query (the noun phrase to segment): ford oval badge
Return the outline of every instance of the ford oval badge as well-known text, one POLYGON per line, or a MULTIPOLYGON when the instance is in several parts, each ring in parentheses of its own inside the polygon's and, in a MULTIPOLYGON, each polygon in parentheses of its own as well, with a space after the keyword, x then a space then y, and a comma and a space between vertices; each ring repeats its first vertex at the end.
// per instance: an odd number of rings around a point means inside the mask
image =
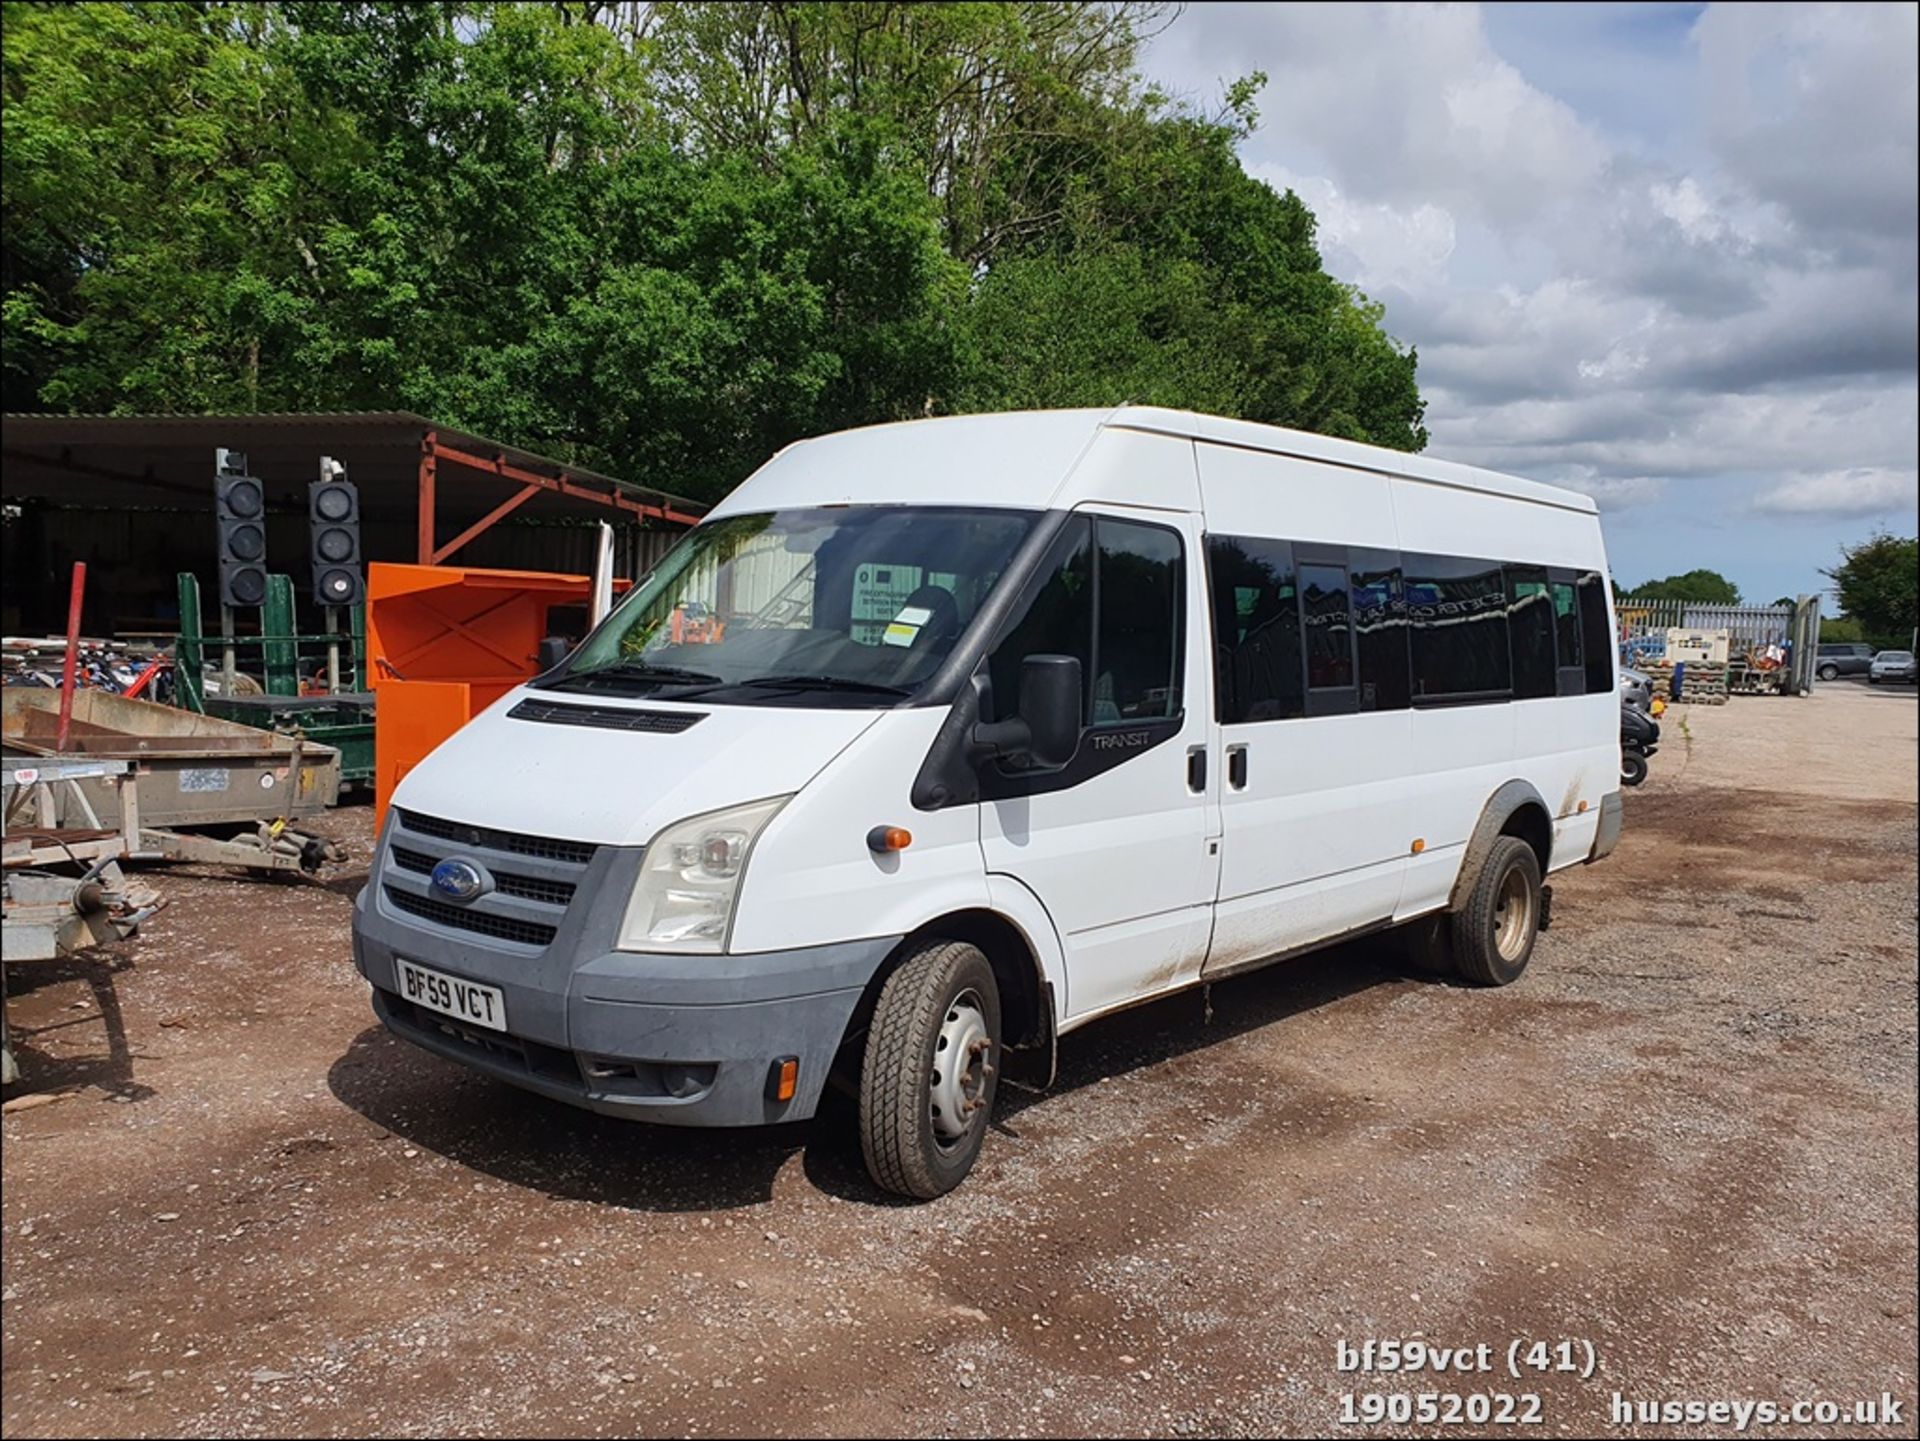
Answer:
POLYGON ((435 892, 449 899, 463 902, 470 901, 480 896, 487 887, 487 876, 479 867, 462 858, 446 858, 437 863, 430 874, 430 883, 435 892))

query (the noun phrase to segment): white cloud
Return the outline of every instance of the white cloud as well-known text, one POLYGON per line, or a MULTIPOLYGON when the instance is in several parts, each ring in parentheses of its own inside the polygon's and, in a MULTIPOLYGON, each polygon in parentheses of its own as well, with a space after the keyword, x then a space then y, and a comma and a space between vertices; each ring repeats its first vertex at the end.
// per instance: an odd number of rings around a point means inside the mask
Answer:
POLYGON ((1587 489, 1609 507, 1697 502, 1697 525, 1779 533, 1782 517, 1889 518, 1912 514, 1919 406, 1916 155, 1916 6, 1712 6, 1693 22, 1671 7, 1545 7, 1501 14, 1506 31, 1525 30, 1525 54, 1546 73, 1578 76, 1578 110, 1496 52, 1479 6, 1194 6, 1152 47, 1147 65, 1177 89, 1210 94, 1221 80, 1264 69, 1261 127, 1242 147, 1250 171, 1296 191, 1317 213, 1329 268, 1386 302, 1388 329, 1417 348, 1433 452, 1587 489))
POLYGON ((1873 516, 1904 509, 1910 512, 1916 508, 1916 490, 1920 483, 1915 472, 1873 468, 1856 468, 1793 478, 1762 492, 1754 501, 1755 510, 1784 515, 1873 516))

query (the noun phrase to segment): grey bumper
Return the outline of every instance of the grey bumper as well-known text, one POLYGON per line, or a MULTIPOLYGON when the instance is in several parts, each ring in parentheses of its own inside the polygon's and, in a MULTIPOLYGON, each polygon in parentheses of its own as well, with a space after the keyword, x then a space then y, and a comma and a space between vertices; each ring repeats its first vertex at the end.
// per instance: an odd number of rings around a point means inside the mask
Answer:
POLYGON ((1593 845, 1587 860, 1591 862, 1604 858, 1616 848, 1622 831, 1624 815, 1622 793, 1617 790, 1602 797, 1598 824, 1593 845))
POLYGON ((374 1010, 391 1031, 427 1050, 540 1094, 606 1114, 688 1126, 745 1126, 808 1118, 818 1105, 829 1069, 864 989, 899 938, 879 938, 754 955, 630 954, 583 942, 596 926, 567 927, 543 953, 514 954, 393 912, 381 899, 377 877, 354 903, 353 948, 356 966, 372 985, 374 1010), (394 961, 396 954, 425 966, 502 990, 509 1030, 504 1034, 469 1026, 402 999, 394 961), (785 1103, 771 1098, 770 1072, 786 1056, 799 1058, 796 1093, 785 1103))

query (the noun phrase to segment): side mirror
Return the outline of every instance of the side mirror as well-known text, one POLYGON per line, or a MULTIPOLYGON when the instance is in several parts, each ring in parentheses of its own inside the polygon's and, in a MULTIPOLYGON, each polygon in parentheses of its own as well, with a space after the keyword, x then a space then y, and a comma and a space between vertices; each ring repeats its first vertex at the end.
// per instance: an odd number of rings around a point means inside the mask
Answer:
POLYGON ((571 650, 571 646, 564 636, 550 635, 541 639, 538 645, 536 659, 537 674, 543 674, 556 668, 565 661, 571 650))
POLYGON ((1083 679, 1080 661, 1072 656, 1044 654, 1027 656, 1022 663, 1018 712, 1012 719, 976 726, 973 738, 976 752, 983 756, 1025 756, 1036 770, 1057 770, 1067 765, 1077 750, 1081 730, 1083 679))

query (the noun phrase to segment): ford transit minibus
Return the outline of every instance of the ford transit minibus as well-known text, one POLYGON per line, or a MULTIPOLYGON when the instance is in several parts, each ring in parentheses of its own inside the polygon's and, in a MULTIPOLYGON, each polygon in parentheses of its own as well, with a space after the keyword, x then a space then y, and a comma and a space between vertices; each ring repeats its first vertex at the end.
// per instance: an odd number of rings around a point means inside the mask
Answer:
POLYGON ((418 1046, 559 1101, 659 1123, 730 1127, 810 1118, 830 1083, 855 1094, 864 1155, 878 1185, 917 1198, 950 1190, 975 1163, 1002 1078, 1045 1086, 1061 1037, 1108 1012, 1371 931, 1399 928, 1417 965, 1486 986, 1519 979, 1547 920, 1548 875, 1610 852, 1621 825, 1615 630, 1598 514, 1585 495, 1413 455, 1226 419, 1133 407, 931 419, 798 442, 773 457, 691 530, 566 659, 503 697, 398 784, 354 918, 354 953, 384 1024, 418 1046))

